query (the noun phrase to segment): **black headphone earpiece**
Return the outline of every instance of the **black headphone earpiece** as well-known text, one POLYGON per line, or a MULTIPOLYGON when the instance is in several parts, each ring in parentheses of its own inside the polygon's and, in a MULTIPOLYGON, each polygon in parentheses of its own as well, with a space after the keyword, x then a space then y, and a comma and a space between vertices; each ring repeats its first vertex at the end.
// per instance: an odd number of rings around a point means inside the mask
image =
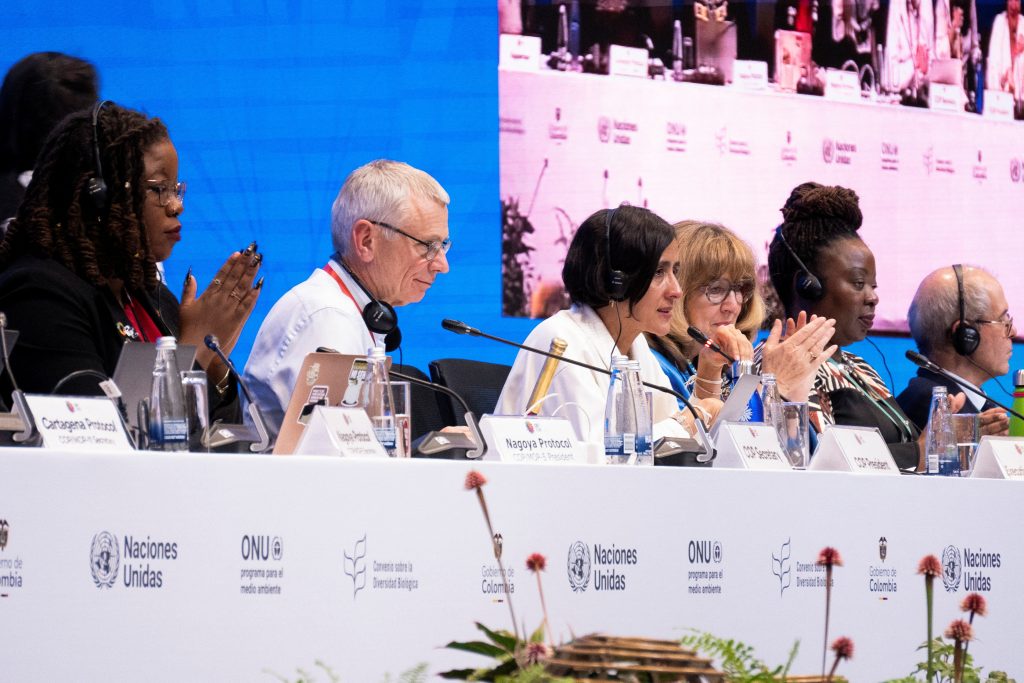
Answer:
POLYGON ((619 207, 607 211, 606 216, 606 255, 608 271, 606 281, 606 289, 609 299, 616 302, 621 302, 625 300, 628 286, 628 278, 624 272, 613 268, 612 263, 612 252, 610 243, 611 235, 611 227, 614 215, 619 207))
POLYGON ((396 310, 389 303, 376 299, 360 280, 347 266, 338 254, 334 254, 334 258, 345 270, 362 291, 369 297, 370 301, 362 310, 362 318, 368 329, 372 332, 385 335, 385 350, 391 352, 398 348, 401 342, 401 332, 398 326, 398 320, 396 310))
POLYGON ((965 288, 962 268, 962 264, 954 264, 952 267, 956 277, 957 284, 959 317, 956 326, 952 332, 952 343, 955 351, 959 354, 965 356, 971 356, 977 349, 980 344, 981 336, 978 328, 966 320, 965 288))
POLYGON ((93 153, 94 173, 87 181, 87 193, 91 199, 97 211, 101 212, 107 208, 108 202, 108 188, 103 176, 100 153, 98 117, 101 110, 106 104, 111 103, 107 100, 103 100, 96 103, 92 112, 93 153))
POLYGON ((823 285, 818 277, 813 274, 796 253, 786 240, 782 233, 782 225, 779 225, 776 230, 776 234, 782 244, 785 248, 792 256, 801 270, 796 279, 795 288, 797 294, 803 299, 809 301, 819 301, 825 296, 825 291, 823 285))

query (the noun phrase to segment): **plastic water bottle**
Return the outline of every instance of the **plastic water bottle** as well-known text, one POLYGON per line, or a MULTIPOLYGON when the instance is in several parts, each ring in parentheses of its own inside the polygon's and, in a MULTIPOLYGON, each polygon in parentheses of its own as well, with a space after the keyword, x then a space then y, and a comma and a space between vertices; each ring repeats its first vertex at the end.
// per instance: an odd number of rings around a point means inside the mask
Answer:
POLYGON ((154 366, 149 408, 149 429, 150 449, 164 451, 186 451, 188 447, 188 429, 183 388, 176 358, 176 340, 172 335, 158 338, 156 345, 157 352, 154 366))
POLYGON ((766 424, 772 425, 777 427, 781 417, 781 406, 782 400, 778 388, 774 374, 770 373, 763 373, 761 380, 762 391, 761 396, 764 420, 766 424))
POLYGON ((649 395, 642 383, 639 361, 629 361, 626 381, 636 413, 636 431, 635 444, 637 465, 653 465, 653 430, 652 409, 650 404, 649 395))
POLYGON ((387 359, 384 346, 380 345, 368 349, 367 365, 368 363, 367 379, 361 387, 360 405, 370 418, 377 439, 391 457, 404 457, 402 440, 398 438, 397 426, 394 409, 394 398, 387 368, 387 359))
POLYGON ((945 476, 960 476, 960 464, 951 422, 950 401, 946 387, 936 386, 933 390, 928 422, 925 447, 926 465, 926 473, 931 475, 935 474, 945 476))
POLYGON ((637 440, 637 417, 632 394, 633 389, 629 380, 630 371, 629 360, 625 355, 614 353, 611 357, 611 376, 608 385, 608 399, 604 409, 604 451, 605 461, 610 465, 626 465, 636 452, 637 440))
MULTIPOLYGON (((1024 370, 1017 370, 1014 374, 1014 387, 1012 409, 1019 413, 1024 414, 1024 370)), ((1024 421, 1017 417, 1011 414, 1009 422, 1009 436, 1024 436, 1024 421)))

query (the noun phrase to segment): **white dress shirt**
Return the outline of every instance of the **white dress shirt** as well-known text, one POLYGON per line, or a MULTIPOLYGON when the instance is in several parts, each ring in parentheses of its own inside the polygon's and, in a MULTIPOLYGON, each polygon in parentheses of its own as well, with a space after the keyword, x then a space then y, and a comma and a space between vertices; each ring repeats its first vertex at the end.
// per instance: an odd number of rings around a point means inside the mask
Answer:
POLYGON ((910 11, 908 0, 892 0, 890 4, 887 26, 886 55, 889 69, 890 84, 897 91, 911 86, 916 69, 915 56, 919 45, 927 48, 929 62, 935 58, 934 41, 934 20, 931 0, 921 0, 917 12, 910 11))
MULTIPOLYGON (((566 363, 560 363, 548 393, 555 394, 542 403, 540 415, 554 415, 569 419, 581 439, 593 443, 603 444, 605 408, 610 381, 610 376, 566 363)), ((571 309, 560 311, 536 326, 523 344, 548 351, 552 338, 558 337, 568 342, 564 357, 609 369, 614 340, 596 312, 587 306, 575 305, 571 309)), ((498 401, 495 414, 522 415, 526 410, 529 399, 546 358, 527 351, 519 351, 498 401)), ((686 432, 672 417, 678 410, 676 399, 669 394, 651 389, 655 439, 665 435, 682 435, 686 432)), ((629 357, 639 362, 642 381, 670 388, 670 383, 642 333, 631 345, 629 357)))
POLYGON ((327 265, 345 284, 351 297, 346 294, 330 274, 320 267, 305 281, 295 286, 276 302, 261 325, 243 374, 246 382, 267 423, 268 430, 274 435, 278 434, 304 357, 319 347, 327 347, 344 354, 363 355, 384 336, 371 333, 363 322, 361 312, 370 299, 333 258, 327 265))
MULTIPOLYGON (((1021 98, 1021 86, 1024 79, 1024 55, 1018 57, 1016 64, 1013 60, 1011 53, 1009 27, 1005 10, 996 16, 993 22, 987 54, 987 68, 985 82, 987 89, 1009 91, 1012 85, 1016 90, 1016 96, 1021 98), (1006 84, 1002 83, 1002 78, 1009 70, 1011 79, 1006 84)), ((1017 28, 1017 39, 1018 44, 1024 43, 1024 17, 1018 19, 1017 28)))

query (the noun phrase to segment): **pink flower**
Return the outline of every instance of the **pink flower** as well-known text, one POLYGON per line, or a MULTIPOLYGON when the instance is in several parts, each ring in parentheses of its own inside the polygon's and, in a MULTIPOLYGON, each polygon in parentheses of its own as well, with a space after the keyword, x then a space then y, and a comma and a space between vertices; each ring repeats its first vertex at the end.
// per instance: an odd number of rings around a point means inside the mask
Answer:
POLYGON ((467 475, 465 481, 465 490, 479 490, 487 481, 486 479, 482 474, 475 470, 471 470, 467 475))
POLYGON ((838 566, 844 566, 839 551, 832 547, 826 547, 820 551, 816 564, 827 567, 838 566))
POLYGON ((553 656, 553 651, 551 647, 543 643, 529 643, 526 650, 526 660, 529 665, 534 665, 542 662, 553 656))
POLYGON ((832 643, 831 648, 835 653, 837 660, 848 659, 852 658, 854 650, 854 642, 849 638, 844 636, 838 638, 832 643))
POLYGON ((982 616, 986 616, 987 612, 987 606, 985 598, 981 595, 977 593, 970 593, 965 597, 961 603, 961 611, 968 612, 982 616))
POLYGON ((947 628, 944 634, 947 638, 962 642, 973 640, 973 628, 969 623, 963 620, 954 620, 947 628))
POLYGON ((546 565, 546 557, 539 553, 533 553, 527 558, 526 563, 528 570, 535 572, 545 571, 546 565))
POLYGON ((920 561, 917 573, 932 577, 939 576, 942 574, 942 568, 938 559, 933 555, 927 555, 920 561))

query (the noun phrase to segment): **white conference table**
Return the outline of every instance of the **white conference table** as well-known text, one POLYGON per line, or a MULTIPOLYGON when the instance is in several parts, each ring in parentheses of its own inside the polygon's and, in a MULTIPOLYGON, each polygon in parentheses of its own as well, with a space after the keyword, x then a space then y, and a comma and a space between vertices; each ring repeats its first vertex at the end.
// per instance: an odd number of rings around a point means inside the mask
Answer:
POLYGON ((449 640, 475 638, 474 620, 502 629, 511 625, 477 496, 463 489, 465 474, 476 467, 490 479, 484 489, 510 577, 516 614, 533 629, 542 619, 535 581, 523 562, 534 551, 548 557, 543 583, 556 641, 593 631, 676 639, 693 627, 747 642, 770 664, 782 663, 795 639, 802 642, 794 671, 811 675, 820 669, 824 604, 823 574, 813 563, 822 546, 835 546, 846 562, 835 571, 830 638, 845 634, 856 641, 855 658, 839 669, 853 681, 877 681, 910 673, 925 637, 925 598, 917 563, 923 555, 950 553, 959 576, 949 591, 936 581, 935 620, 937 634, 955 617, 967 583, 984 590, 991 616, 976 620, 971 652, 987 670, 1024 671, 1024 654, 1018 644, 1024 632, 1024 547, 1018 527, 1024 507, 1021 484, 1008 481, 864 476, 846 474, 415 461, 358 461, 324 457, 169 454, 87 455, 28 449, 0 451, 0 519, 7 541, 0 544, 0 680, 275 680, 270 672, 293 679, 320 659, 345 681, 378 681, 426 662, 431 672, 484 664, 483 657, 440 649, 449 640), (569 569, 575 552, 589 571, 575 578, 569 569))

